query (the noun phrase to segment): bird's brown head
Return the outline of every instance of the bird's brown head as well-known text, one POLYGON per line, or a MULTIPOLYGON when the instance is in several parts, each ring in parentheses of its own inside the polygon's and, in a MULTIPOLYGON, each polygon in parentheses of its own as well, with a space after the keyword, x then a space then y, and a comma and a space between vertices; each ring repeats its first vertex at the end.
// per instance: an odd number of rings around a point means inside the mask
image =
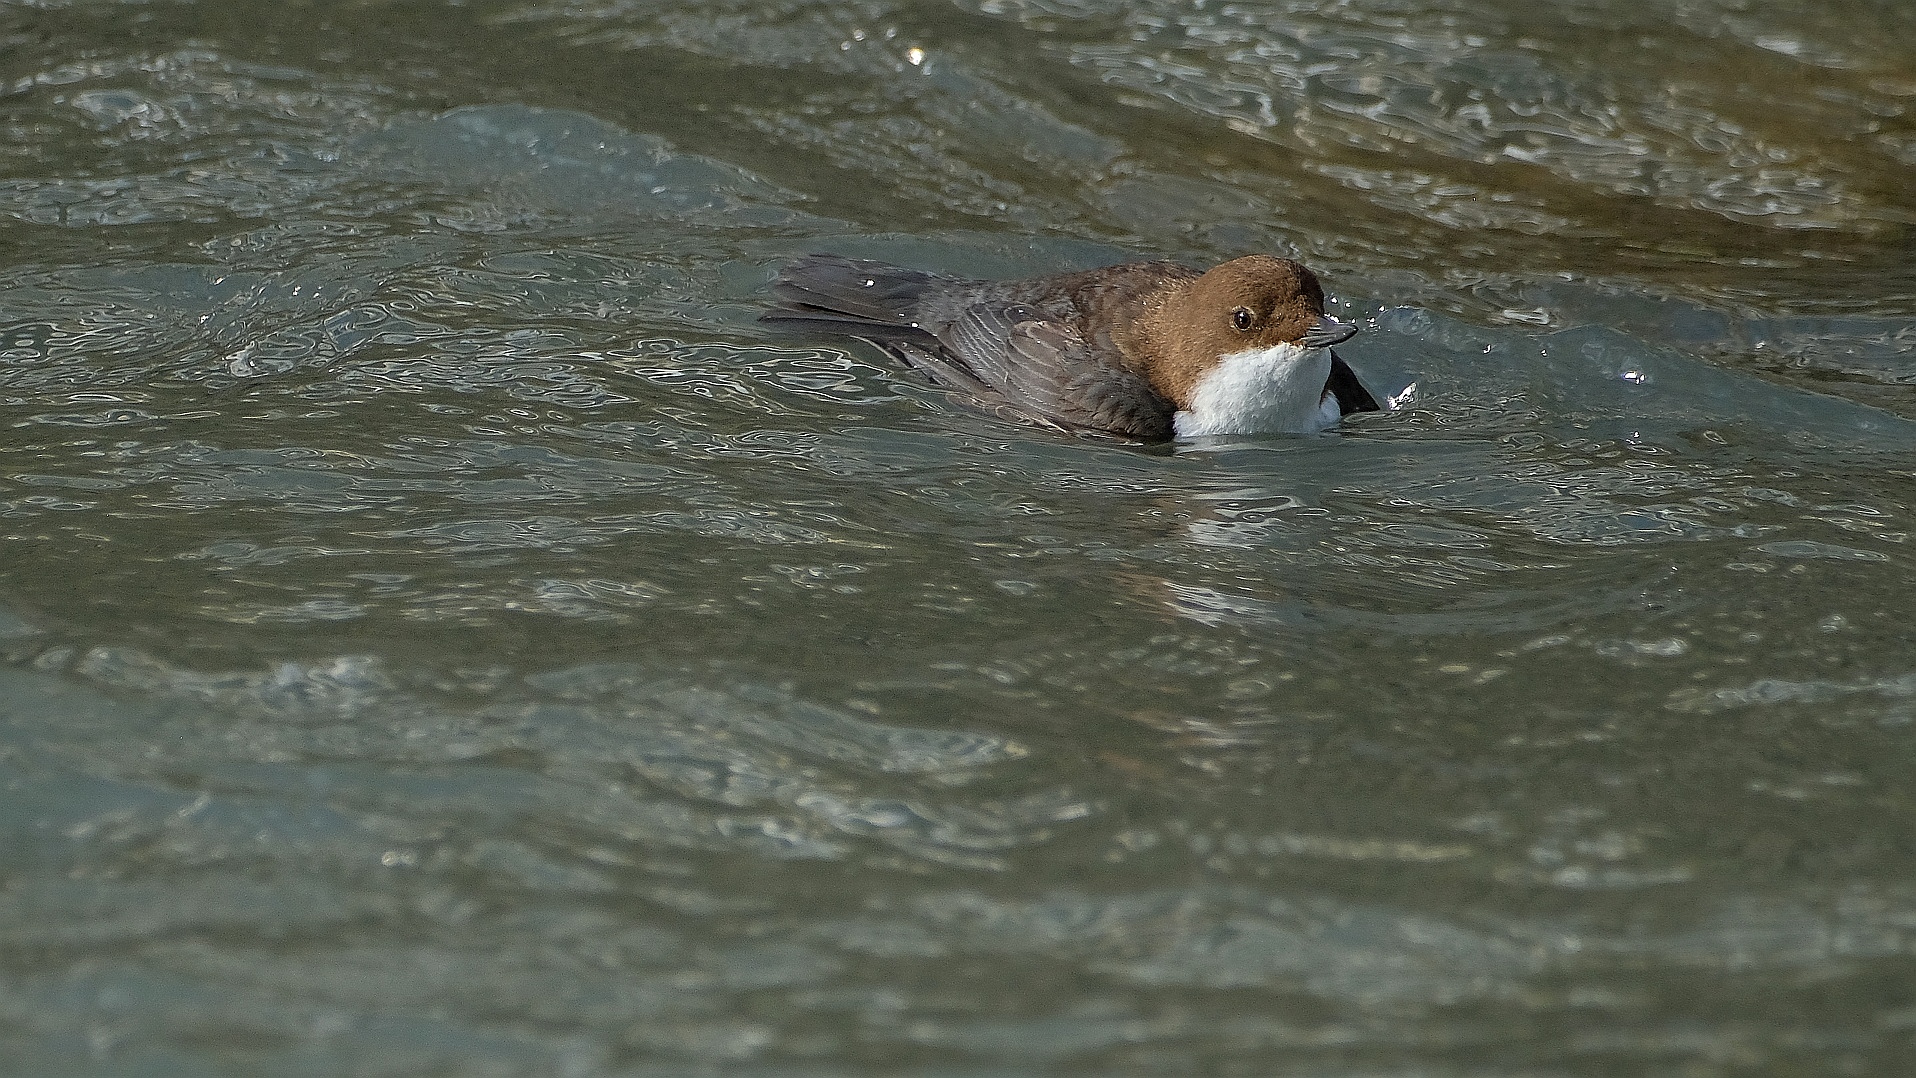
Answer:
POLYGON ((1324 297, 1319 281, 1309 269, 1294 260, 1255 254, 1231 260, 1177 286, 1154 313, 1151 329, 1164 362, 1152 374, 1158 389, 1183 407, 1195 385, 1224 355, 1283 344, 1301 343, 1324 323, 1324 297))

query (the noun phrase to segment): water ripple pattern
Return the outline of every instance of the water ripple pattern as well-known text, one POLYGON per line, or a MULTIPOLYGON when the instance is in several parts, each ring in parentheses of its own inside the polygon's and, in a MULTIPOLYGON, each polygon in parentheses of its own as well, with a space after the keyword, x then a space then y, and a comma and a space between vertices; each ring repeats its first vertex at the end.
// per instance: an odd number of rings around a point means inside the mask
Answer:
POLYGON ((1115 1074, 1797 1075, 1909 1073, 1916 959, 1912 482, 1916 482, 1916 296, 1907 172, 1916 159, 1909 11, 1871 0, 1798 9, 1733 2, 1122 4, 1069 0, 286 4, 101 2, 0 8, 0 1057, 18 1074, 930 1075, 1115 1074), (1206 263, 1257 250, 1308 260, 1359 335, 1339 350, 1392 407, 1327 434, 1134 446, 1065 437, 974 412, 858 343, 773 332, 755 321, 778 263, 819 249, 983 276, 1062 271, 1136 255, 1206 263))

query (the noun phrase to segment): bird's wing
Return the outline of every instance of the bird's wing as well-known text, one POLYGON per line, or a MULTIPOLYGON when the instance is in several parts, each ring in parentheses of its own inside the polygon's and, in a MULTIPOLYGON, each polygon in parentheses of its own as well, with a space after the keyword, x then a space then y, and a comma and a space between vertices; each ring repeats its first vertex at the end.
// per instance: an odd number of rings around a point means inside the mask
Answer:
POLYGON ((1332 369, 1326 386, 1333 394, 1338 402, 1340 414, 1347 415, 1356 412, 1381 410, 1379 404, 1354 372, 1336 353, 1332 352, 1332 369))
POLYGON ((980 303, 965 308, 938 336, 942 350, 913 349, 904 357, 915 366, 979 398, 988 407, 1007 408, 1026 417, 1069 430, 1102 432, 1141 440, 1163 440, 1172 436, 1174 408, 1134 371, 1100 357, 1069 323, 1044 317, 1030 306, 980 303))

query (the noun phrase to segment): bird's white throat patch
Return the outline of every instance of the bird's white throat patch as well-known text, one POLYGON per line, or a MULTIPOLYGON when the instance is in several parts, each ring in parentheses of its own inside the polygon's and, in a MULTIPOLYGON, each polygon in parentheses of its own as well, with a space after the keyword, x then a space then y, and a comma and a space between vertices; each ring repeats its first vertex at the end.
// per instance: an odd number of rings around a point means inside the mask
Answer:
POLYGON ((1341 415, 1335 398, 1324 396, 1332 360, 1329 349, 1286 343, 1260 349, 1252 349, 1222 356, 1219 363, 1199 381, 1187 405, 1174 415, 1174 432, 1181 437, 1236 434, 1317 432, 1337 423, 1341 415))

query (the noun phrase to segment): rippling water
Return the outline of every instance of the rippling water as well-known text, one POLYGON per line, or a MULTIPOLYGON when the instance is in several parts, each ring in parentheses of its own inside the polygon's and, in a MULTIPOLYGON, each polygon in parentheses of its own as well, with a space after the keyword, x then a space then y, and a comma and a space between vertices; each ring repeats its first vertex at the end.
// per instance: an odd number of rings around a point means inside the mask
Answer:
POLYGON ((46 3, 0 4, 0 1057, 18 1074, 1904 1074, 1916 1064, 1916 682, 1910 501, 1916 489, 1916 76, 1908 5, 1858 0, 1802 9, 1739 2, 963 3, 46 3), (1329 434, 1140 448, 1060 437, 969 412, 863 348, 770 333, 753 320, 775 265, 802 250, 837 250, 983 276, 1056 271, 1139 254, 1204 263, 1256 250, 1306 258, 1362 333, 1343 353, 1398 408, 1329 434))

